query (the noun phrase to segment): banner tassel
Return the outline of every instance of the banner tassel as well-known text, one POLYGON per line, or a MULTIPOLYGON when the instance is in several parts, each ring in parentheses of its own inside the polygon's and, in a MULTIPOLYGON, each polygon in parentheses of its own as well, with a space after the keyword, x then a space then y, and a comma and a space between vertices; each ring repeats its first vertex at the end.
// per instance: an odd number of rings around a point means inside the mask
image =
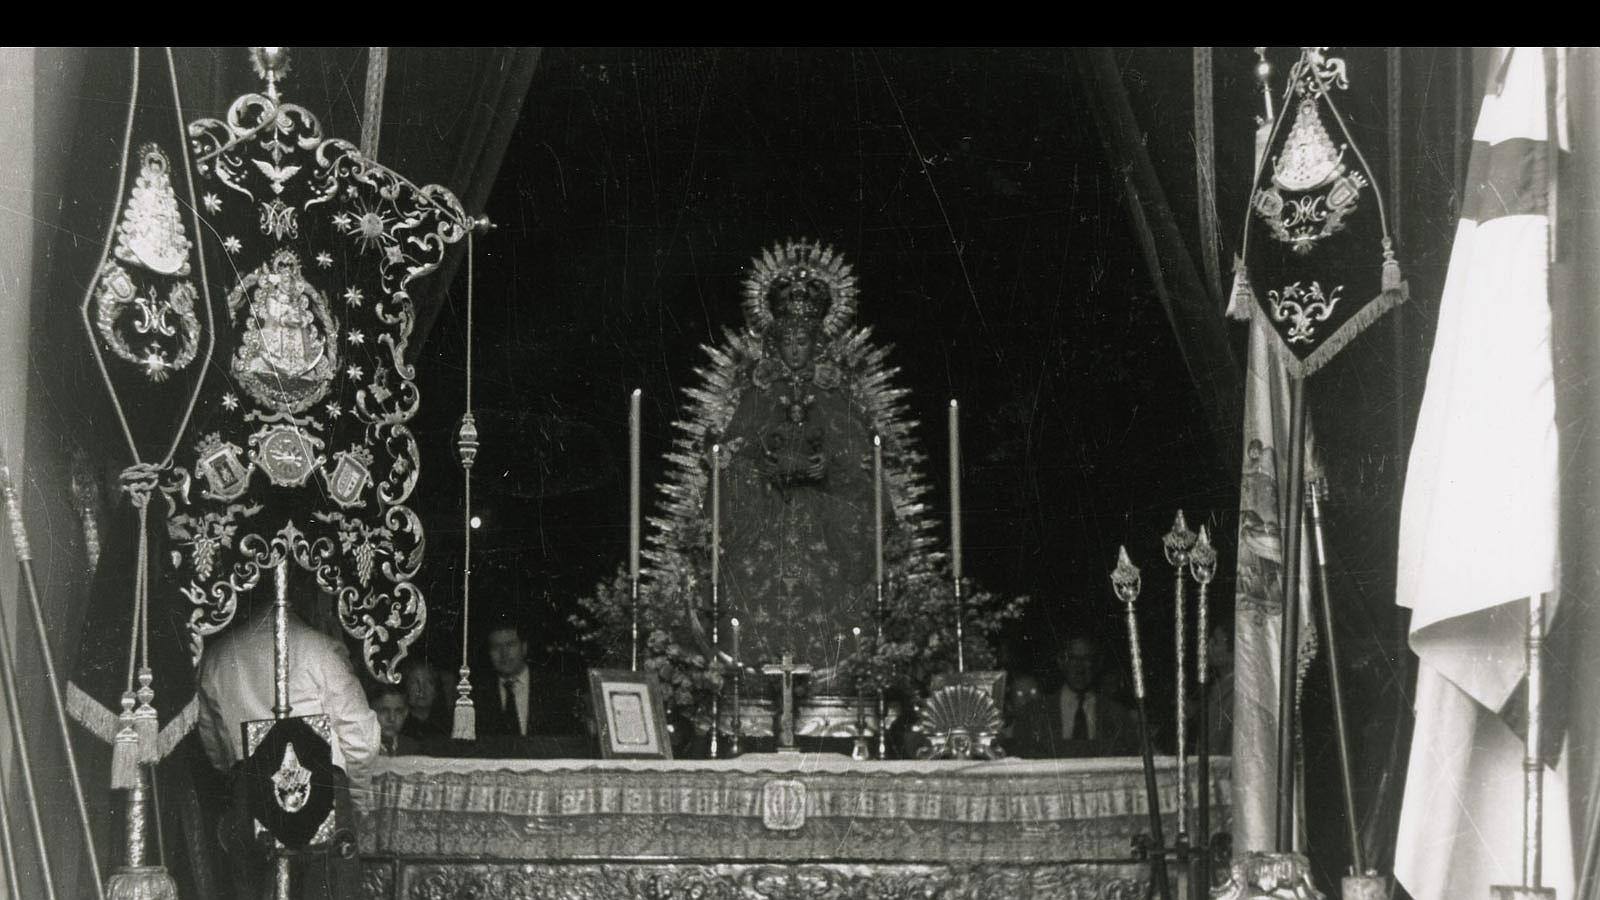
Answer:
POLYGON ((138 761, 142 764, 153 764, 159 761, 158 743, 159 729, 159 719, 157 711, 152 704, 155 694, 152 686, 153 674, 149 667, 140 668, 138 676, 139 686, 135 693, 138 705, 133 715, 133 725, 138 741, 138 761))
POLYGON ((111 786, 113 790, 131 790, 139 785, 139 774, 140 738, 135 722, 135 695, 131 690, 123 693, 121 700, 122 712, 118 715, 119 727, 114 738, 111 774, 111 786))
POLYGON ((460 681, 457 687, 458 695, 454 708, 452 739, 470 741, 476 740, 475 724, 476 716, 471 694, 470 669, 464 666, 460 669, 460 681))
POLYGON ((1395 257, 1391 238, 1385 237, 1382 242, 1384 260, 1382 265, 1381 288, 1384 293, 1396 292, 1400 291, 1403 280, 1400 265, 1395 257))

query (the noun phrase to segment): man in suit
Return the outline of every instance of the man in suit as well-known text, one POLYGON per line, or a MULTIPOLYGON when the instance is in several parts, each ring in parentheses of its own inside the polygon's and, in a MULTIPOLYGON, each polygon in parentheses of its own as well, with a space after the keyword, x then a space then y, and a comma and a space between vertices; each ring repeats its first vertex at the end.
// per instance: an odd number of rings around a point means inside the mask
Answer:
POLYGON ((528 643, 517 624, 505 621, 492 626, 485 637, 491 669, 475 684, 474 697, 480 754, 512 757, 580 755, 584 749, 583 728, 576 713, 578 695, 570 681, 547 672, 535 672, 528 663, 528 643))
POLYGON ((1101 690, 1101 654, 1098 644, 1086 634, 1069 638, 1057 658, 1062 682, 1059 690, 1042 692, 1036 698, 1017 709, 1013 728, 1012 755, 1040 758, 1073 758, 1133 755, 1139 753, 1137 720, 1128 708, 1101 690))

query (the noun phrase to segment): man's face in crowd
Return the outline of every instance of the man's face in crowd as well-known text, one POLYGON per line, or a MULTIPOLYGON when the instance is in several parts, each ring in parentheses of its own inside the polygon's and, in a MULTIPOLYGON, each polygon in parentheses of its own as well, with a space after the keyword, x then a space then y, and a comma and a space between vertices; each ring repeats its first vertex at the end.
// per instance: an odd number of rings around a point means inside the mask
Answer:
POLYGON ((373 707, 384 735, 391 737, 397 735, 405 723, 408 713, 408 709, 405 698, 397 693, 388 693, 377 698, 373 707))
POLYGON ((1098 652, 1096 646, 1086 639, 1076 638, 1071 641, 1059 658, 1067 686, 1076 693, 1081 693, 1093 686, 1098 670, 1098 652))
POLYGON ((405 687, 408 704, 413 708, 423 710, 431 709, 437 698, 437 687, 430 669, 420 666, 411 670, 405 679, 405 687))
POLYGON ((488 647, 491 663, 497 674, 502 677, 509 677, 519 675, 526 666, 527 645, 512 628, 498 628, 490 632, 488 639, 488 647))

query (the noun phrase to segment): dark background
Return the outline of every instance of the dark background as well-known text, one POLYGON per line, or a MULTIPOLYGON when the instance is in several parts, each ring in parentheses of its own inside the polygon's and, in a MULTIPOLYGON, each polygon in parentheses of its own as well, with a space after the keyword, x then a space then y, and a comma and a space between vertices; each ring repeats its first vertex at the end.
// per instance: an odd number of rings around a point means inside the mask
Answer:
MULTIPOLYGON (((967 571, 992 592, 1035 597, 1029 628, 1018 628, 1018 649, 1056 646, 1067 628, 1116 625, 1107 575, 1123 542, 1149 573, 1152 621, 1168 589, 1157 541, 1181 506, 1194 524, 1230 522, 1237 492, 1214 431, 1192 399, 1173 333, 1146 280, 1119 194, 1070 63, 1060 51, 711 50, 546 51, 486 211, 501 227, 478 244, 475 397, 482 442, 473 495, 485 525, 475 537, 474 596, 535 623, 546 642, 561 643, 571 603, 626 559, 626 396, 643 389, 646 504, 685 388, 724 327, 741 327, 740 282, 750 257, 784 237, 812 237, 844 250, 862 283, 859 319, 892 345, 926 453, 938 519, 949 519, 945 408, 952 397, 962 400, 967 571)), ((419 358, 425 408, 415 423, 434 475, 419 505, 428 519, 435 622, 449 628, 460 532, 459 472, 447 450, 464 401, 465 287, 458 280, 419 358)))

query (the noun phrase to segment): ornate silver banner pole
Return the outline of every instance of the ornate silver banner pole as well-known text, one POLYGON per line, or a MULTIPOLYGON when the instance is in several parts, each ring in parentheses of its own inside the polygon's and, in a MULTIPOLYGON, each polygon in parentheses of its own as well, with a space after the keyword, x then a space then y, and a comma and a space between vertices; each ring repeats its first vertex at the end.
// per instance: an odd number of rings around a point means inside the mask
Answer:
POLYGON ((1124 547, 1119 547, 1118 564, 1110 575, 1114 592, 1125 608, 1131 661, 1144 767, 1151 841, 1150 853, 1153 877, 1161 900, 1172 900, 1172 891, 1168 876, 1159 804, 1160 800, 1146 710, 1144 680, 1135 605, 1141 589, 1140 571, 1131 561, 1124 547))
POLYGON ((1177 830, 1175 841, 1182 858, 1187 839, 1188 785, 1187 770, 1187 709, 1185 580, 1190 551, 1196 542, 1196 534, 1187 527, 1183 512, 1180 508, 1176 514, 1172 528, 1162 539, 1165 556, 1175 572, 1174 605, 1175 676, 1177 787, 1177 830))
MULTIPOLYGON (((288 628, 288 552, 286 548, 283 557, 277 560, 274 570, 275 599, 273 613, 274 669, 274 699, 273 712, 274 718, 280 720, 288 718, 292 712, 289 689, 288 628)), ((280 848, 274 859, 274 900, 291 900, 291 871, 290 860, 284 848, 280 848)))

